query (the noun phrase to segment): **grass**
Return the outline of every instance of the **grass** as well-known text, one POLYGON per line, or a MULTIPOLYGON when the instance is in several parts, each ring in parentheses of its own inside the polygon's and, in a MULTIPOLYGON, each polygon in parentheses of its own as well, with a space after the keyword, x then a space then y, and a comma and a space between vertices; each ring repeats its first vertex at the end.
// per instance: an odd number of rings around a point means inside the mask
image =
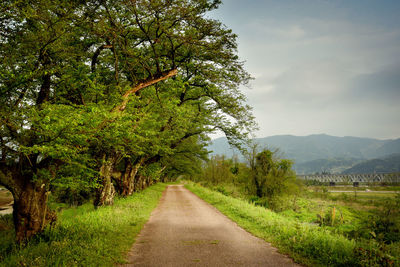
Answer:
POLYGON ((127 198, 117 198, 113 206, 103 207, 96 209, 89 203, 78 207, 62 210, 58 215, 59 219, 56 226, 49 228, 26 245, 22 247, 15 245, 11 215, 0 216, 0 266, 113 266, 117 264, 125 263, 125 256, 134 242, 137 235, 149 217, 151 212, 156 206, 167 184, 159 183, 127 198))
MULTIPOLYGON (((306 214, 303 218, 296 218, 295 216, 302 213, 284 214, 279 214, 271 211, 263 207, 257 206, 244 200, 231 197, 215 191, 208 189, 196 184, 191 183, 184 185, 191 191, 215 207, 243 228, 255 235, 271 243, 278 248, 283 253, 289 254, 295 261, 306 265, 319 266, 378 266, 388 264, 387 266, 400 266, 400 252, 398 246, 390 246, 382 248, 378 243, 373 240, 358 241, 350 239, 336 231, 331 227, 323 227, 307 222, 312 218, 306 214)), ((351 209, 344 212, 351 213, 351 209)))
MULTIPOLYGON (((381 193, 369 192, 357 191, 356 195, 358 196, 356 197, 362 197, 367 200, 371 198, 371 197, 375 199, 378 198, 396 197, 397 193, 381 193)), ((333 196, 338 196, 342 194, 347 194, 351 196, 353 196, 355 195, 354 191, 350 191, 348 192, 331 192, 329 193, 333 196)))
POLYGON ((355 190, 359 191, 357 192, 370 190, 371 191, 400 191, 400 186, 364 186, 362 185, 358 187, 354 187, 350 185, 348 186, 332 186, 334 187, 328 186, 309 186, 308 188, 315 191, 320 191, 324 188, 330 191, 345 191, 354 192, 354 190, 355 190))

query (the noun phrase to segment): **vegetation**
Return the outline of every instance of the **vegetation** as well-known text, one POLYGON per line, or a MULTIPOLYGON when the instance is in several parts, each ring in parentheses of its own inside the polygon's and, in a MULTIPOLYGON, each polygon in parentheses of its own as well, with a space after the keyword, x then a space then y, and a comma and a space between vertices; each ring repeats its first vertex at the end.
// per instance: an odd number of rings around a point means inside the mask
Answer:
MULTIPOLYGON (((14 200, 13 215, 0 216, 0 259, 4 265, 50 266, 55 265, 111 265, 122 262, 121 256, 131 245, 135 236, 156 204, 165 185, 161 184, 145 189, 156 182, 172 180, 183 175, 219 191, 222 195, 195 185, 188 186, 254 233, 273 242, 299 259, 326 265, 386 265, 399 264, 399 197, 384 199, 380 202, 367 202, 371 209, 349 206, 349 195, 330 195, 325 187, 302 195, 302 185, 296 178, 291 161, 279 159, 276 152, 269 150, 260 151, 253 145, 246 154, 247 164, 217 156, 206 162, 208 135, 218 130, 224 132, 229 143, 241 151, 255 125, 251 110, 239 88, 251 79, 237 55, 236 36, 220 22, 209 18, 206 14, 220 6, 221 0, 138 0, 28 1, 5 0, 0 3, 0 179, 0 184, 10 191, 14 200)), ((342 153, 345 146, 321 147, 320 142, 311 142, 315 151, 329 151, 334 155, 342 153)), ((385 150, 386 141, 356 140, 358 149, 366 144, 385 150)), ((365 200, 355 192, 353 202, 359 206, 365 200)), ((6 203, 10 197, 2 195, 0 201, 6 203)), ((318 141, 325 140, 327 136, 314 136, 318 141)), ((355 140, 346 138, 347 144, 355 140)))
POLYGON ((222 156, 213 156, 203 167, 203 172, 199 175, 190 178, 198 184, 189 183, 185 186, 210 203, 247 230, 279 247, 282 252, 287 253, 300 262, 308 265, 339 266, 399 266, 400 260, 400 194, 395 192, 400 187, 373 183, 368 187, 350 187, 342 186, 334 187, 339 193, 328 192, 332 188, 315 181, 299 181, 291 169, 291 161, 277 159, 277 153, 269 150, 257 151, 257 146, 253 146, 246 154, 247 164, 240 162, 235 158, 229 159, 222 156), (383 193, 374 193, 375 190, 392 191, 383 193))
POLYGON ((25 1, 5 0, 0 3, 0 117, 0 184, 10 190, 14 199, 14 223, 17 242, 23 243, 56 221, 58 215, 46 205, 51 198, 79 205, 91 199, 96 207, 113 204, 115 195, 128 196, 158 181, 176 177, 184 173, 193 173, 206 153, 204 147, 208 139, 207 134, 218 129, 224 131, 232 144, 239 144, 255 126, 251 112, 238 86, 246 84, 250 78, 237 55, 236 35, 218 21, 207 18, 205 14, 219 6, 219 0, 156 1, 152 0, 118 1, 25 1))
MULTIPOLYGON (((349 137, 339 137, 324 135, 296 136, 282 135, 260 138, 254 138, 255 143, 272 148, 278 148, 285 153, 284 157, 294 161, 293 167, 297 174, 309 174, 326 172, 329 173, 341 173, 345 171, 348 173, 364 173, 383 172, 400 172, 399 160, 400 145, 400 139, 390 140, 380 140, 367 138, 349 137), (354 166, 355 168, 349 169, 354 166)), ((233 152, 239 153, 239 151, 231 150, 225 138, 221 137, 213 141, 209 148, 214 155, 221 154, 231 157, 233 152)))
POLYGON ((262 206, 256 205, 245 198, 240 198, 228 196, 229 192, 221 190, 219 192, 205 188, 197 184, 190 183, 185 186, 203 199, 213 205, 223 213, 236 222, 242 227, 255 235, 264 239, 280 249, 282 253, 287 253, 298 262, 308 265, 335 266, 400 266, 400 242, 398 238, 399 228, 399 217, 400 197, 385 199, 375 202, 373 208, 369 208, 348 198, 347 201, 340 199, 332 200, 328 192, 311 192, 297 200, 290 209, 275 212, 262 206))
POLYGON ((79 207, 63 208, 59 211, 57 224, 30 240, 24 247, 14 244, 14 233, 11 215, 0 216, 0 266, 111 266, 125 262, 124 257, 126 253, 131 247, 137 235, 157 204, 167 184, 158 183, 141 192, 125 198, 116 198, 113 206, 103 207, 96 209, 88 203, 79 207))
POLYGON ((259 152, 257 145, 253 145, 245 154, 249 163, 241 163, 236 159, 227 159, 223 156, 215 156, 205 163, 202 172, 191 177, 192 181, 197 181, 207 186, 213 187, 225 194, 229 194, 226 188, 230 188, 232 193, 237 196, 243 196, 256 203, 270 208, 276 210, 284 209, 294 201, 300 190, 301 184, 296 178, 296 174, 291 170, 292 161, 277 158, 277 153, 266 149, 259 152))

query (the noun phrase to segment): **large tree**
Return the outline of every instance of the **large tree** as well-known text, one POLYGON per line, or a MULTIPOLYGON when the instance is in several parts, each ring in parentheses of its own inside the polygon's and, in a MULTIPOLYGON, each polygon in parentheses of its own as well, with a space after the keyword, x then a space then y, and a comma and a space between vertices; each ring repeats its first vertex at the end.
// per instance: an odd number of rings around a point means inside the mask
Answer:
POLYGON ((0 130, 1 136, 0 183, 10 190, 14 197, 14 221, 18 241, 23 241, 43 229, 56 215, 47 208, 47 199, 54 184, 76 184, 89 187, 98 183, 97 205, 111 204, 115 192, 112 180, 114 172, 119 169, 119 192, 128 196, 138 187, 151 183, 150 174, 160 176, 163 171, 184 169, 175 161, 181 155, 202 155, 201 148, 206 140, 205 135, 217 129, 224 131, 232 144, 238 144, 254 126, 250 108, 244 104, 245 99, 238 86, 248 83, 249 77, 237 55, 235 35, 219 22, 206 17, 205 13, 218 7, 220 1, 199 0, 63 1, 23 1, 5 0, 0 5, 0 70, 0 130))
MULTIPOLYGON (((128 173, 137 173, 138 165, 146 165, 160 159, 165 154, 185 138, 218 129, 223 130, 232 143, 238 144, 246 131, 254 126, 249 107, 243 104, 245 99, 238 89, 239 85, 247 83, 249 76, 244 70, 236 54, 236 36, 218 22, 204 17, 205 12, 217 7, 220 1, 139 1, 121 2, 115 1, 101 5, 105 15, 101 25, 94 30, 112 46, 113 60, 115 73, 127 78, 127 82, 148 80, 160 74, 173 70, 179 70, 175 78, 163 85, 156 86, 149 93, 133 89, 136 98, 148 99, 144 106, 140 104, 134 104, 133 110, 148 110, 145 117, 158 118, 157 122, 163 122, 158 133, 149 138, 149 132, 155 133, 153 129, 146 128, 146 147, 152 152, 135 155, 133 162, 126 162, 127 169, 120 178, 133 180, 132 175, 127 176, 128 173), (185 120, 192 119, 192 109, 200 110, 193 124, 189 125, 185 120), (154 112, 156 104, 162 109, 149 117, 149 112, 154 112), (162 145, 155 145, 161 143, 155 139, 162 140, 162 145)), ((111 202, 112 196, 111 178, 104 177, 104 188, 109 192, 101 192, 101 196, 111 202)), ((113 152, 107 158, 107 170, 118 162, 118 153, 113 152)), ((115 111, 124 111, 127 106, 127 98, 122 105, 116 105, 115 111)), ((141 131, 138 126, 143 119, 139 119, 135 125, 136 133, 141 131)), ((118 77, 118 87, 124 81, 123 77, 118 77)), ((96 204, 104 204, 101 200, 96 204)), ((112 171, 106 171, 108 176, 112 171)), ((106 47, 100 44, 99 48, 106 47)))

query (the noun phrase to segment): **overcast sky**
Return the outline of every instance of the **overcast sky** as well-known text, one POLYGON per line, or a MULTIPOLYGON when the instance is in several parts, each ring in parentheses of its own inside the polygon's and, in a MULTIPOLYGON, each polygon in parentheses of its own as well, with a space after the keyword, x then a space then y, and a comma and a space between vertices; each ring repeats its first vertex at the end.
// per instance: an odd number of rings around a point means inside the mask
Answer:
POLYGON ((209 15, 221 21, 238 35, 239 57, 246 62, 245 66, 255 79, 251 84, 251 89, 243 88, 249 103, 253 108, 260 130, 256 133, 257 137, 262 137, 281 134, 304 135, 324 133, 328 135, 369 137, 387 139, 400 137, 400 1, 376 0, 270 0, 225 0, 220 8, 209 15))

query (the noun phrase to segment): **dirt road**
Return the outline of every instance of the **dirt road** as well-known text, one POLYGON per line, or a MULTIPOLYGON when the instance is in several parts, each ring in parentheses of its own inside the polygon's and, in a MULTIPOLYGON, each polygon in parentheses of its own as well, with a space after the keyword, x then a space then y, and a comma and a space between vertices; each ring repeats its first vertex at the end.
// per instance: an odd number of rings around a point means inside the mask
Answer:
POLYGON ((129 263, 125 266, 297 266, 291 259, 277 252, 277 250, 264 241, 253 236, 238 226, 214 208, 180 185, 174 185, 167 188, 158 206, 154 211, 138 237, 136 242, 129 254, 129 263))
POLYGON ((0 188, 0 215, 11 214, 13 210, 12 206, 13 202, 13 198, 11 194, 11 192, 3 188, 0 188))

